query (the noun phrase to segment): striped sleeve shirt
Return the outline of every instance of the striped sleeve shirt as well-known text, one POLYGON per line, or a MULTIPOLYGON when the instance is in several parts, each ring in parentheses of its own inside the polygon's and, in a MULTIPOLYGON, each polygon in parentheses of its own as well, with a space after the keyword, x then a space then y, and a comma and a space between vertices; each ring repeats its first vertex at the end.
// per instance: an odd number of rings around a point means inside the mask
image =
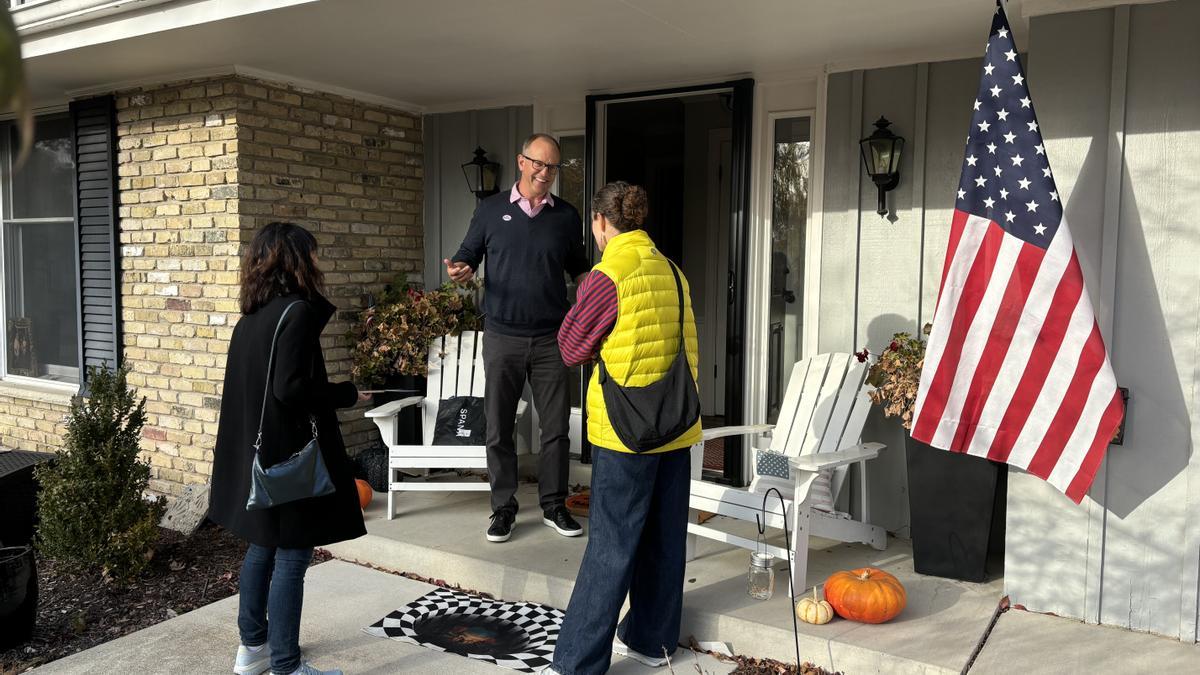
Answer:
POLYGON ((618 306, 616 286, 612 280, 600 271, 592 270, 580 285, 576 303, 567 314, 558 333, 558 342, 564 363, 568 366, 576 366, 592 361, 600 349, 600 344, 616 324, 618 306))

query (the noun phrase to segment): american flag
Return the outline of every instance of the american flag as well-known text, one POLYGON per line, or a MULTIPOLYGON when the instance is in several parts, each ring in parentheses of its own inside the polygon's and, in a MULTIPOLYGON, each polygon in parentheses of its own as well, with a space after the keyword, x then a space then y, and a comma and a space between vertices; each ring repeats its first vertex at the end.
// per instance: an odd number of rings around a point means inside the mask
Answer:
POLYGON ((1084 281, 1007 18, 998 1, 989 38, 965 154, 939 294, 914 411, 912 438, 940 448, 1005 462, 1045 479, 1078 504, 1087 492, 1125 411, 1084 281))

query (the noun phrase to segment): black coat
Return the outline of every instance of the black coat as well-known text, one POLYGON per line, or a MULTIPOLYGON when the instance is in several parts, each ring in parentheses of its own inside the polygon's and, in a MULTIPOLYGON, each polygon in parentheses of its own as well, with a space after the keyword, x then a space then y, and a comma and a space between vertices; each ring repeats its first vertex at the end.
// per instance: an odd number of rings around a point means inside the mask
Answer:
POLYGON ((311 440, 310 414, 316 419, 322 454, 337 492, 321 497, 301 500, 266 509, 246 511, 251 469, 272 337, 283 310, 300 296, 278 297, 255 312, 242 317, 234 329, 229 348, 212 477, 209 518, 249 542, 269 547, 302 548, 324 545, 361 536, 365 531, 351 464, 341 434, 335 410, 355 405, 358 393, 352 382, 329 383, 319 340, 320 334, 335 310, 332 304, 320 296, 292 307, 281 327, 275 353, 271 392, 266 401, 261 462, 265 468, 288 458, 311 440))

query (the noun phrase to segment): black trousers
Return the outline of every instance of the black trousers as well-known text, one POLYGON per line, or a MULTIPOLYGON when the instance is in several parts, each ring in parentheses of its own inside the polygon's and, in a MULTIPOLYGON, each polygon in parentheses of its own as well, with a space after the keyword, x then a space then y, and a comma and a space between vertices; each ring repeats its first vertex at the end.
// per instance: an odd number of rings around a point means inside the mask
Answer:
POLYGON ((568 371, 562 360, 555 334, 536 337, 517 337, 488 332, 484 336, 482 354, 485 371, 485 412, 487 419, 487 459, 493 511, 506 506, 517 509, 516 493, 518 478, 514 431, 516 410, 526 382, 530 385, 540 424, 541 449, 538 461, 539 503, 543 510, 564 503, 568 491, 569 429, 569 396, 568 371))

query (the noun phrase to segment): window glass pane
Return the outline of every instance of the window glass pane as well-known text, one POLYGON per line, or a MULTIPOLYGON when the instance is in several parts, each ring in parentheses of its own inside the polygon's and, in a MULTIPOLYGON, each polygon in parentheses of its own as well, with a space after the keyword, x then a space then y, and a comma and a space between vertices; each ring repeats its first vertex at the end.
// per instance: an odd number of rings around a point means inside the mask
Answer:
MULTIPOLYGON (((73 217, 72 181, 74 174, 74 162, 70 131, 70 122, 68 118, 38 118, 35 127, 35 143, 25 164, 11 176, 11 189, 7 191, 8 203, 7 214, 9 218, 26 218, 73 217)), ((19 147, 19 138, 15 125, 8 125, 8 147, 13 154, 13 162, 19 147)), ((9 164, 7 160, 4 165, 7 171, 9 164)))
POLYGON ((52 223, 23 223, 10 221, 4 224, 4 289, 6 321, 8 374, 72 382, 78 382, 77 315, 76 279, 71 265, 62 263, 74 260, 74 228, 72 222, 52 223))
POLYGON ((773 423, 777 418, 786 380, 792 365, 801 355, 804 247, 809 194, 810 142, 810 120, 806 117, 777 119, 774 130, 774 150, 772 176, 772 211, 771 232, 772 246, 770 296, 770 320, 768 345, 769 363, 767 388, 768 420, 773 423))
POLYGON ((559 195, 578 209, 582 215, 584 209, 584 138, 581 134, 572 136, 564 136, 559 139, 561 150, 561 159, 562 167, 560 174, 559 195))
POLYGON ((15 173, 11 171, 20 140, 12 123, 0 126, 0 166, 3 170, 3 220, 0 228, 3 262, 3 316, 6 374, 68 382, 79 382, 78 318, 77 309, 79 304, 75 266, 75 231, 73 219, 73 186, 75 171, 69 117, 37 118, 35 142, 29 158, 15 173))

